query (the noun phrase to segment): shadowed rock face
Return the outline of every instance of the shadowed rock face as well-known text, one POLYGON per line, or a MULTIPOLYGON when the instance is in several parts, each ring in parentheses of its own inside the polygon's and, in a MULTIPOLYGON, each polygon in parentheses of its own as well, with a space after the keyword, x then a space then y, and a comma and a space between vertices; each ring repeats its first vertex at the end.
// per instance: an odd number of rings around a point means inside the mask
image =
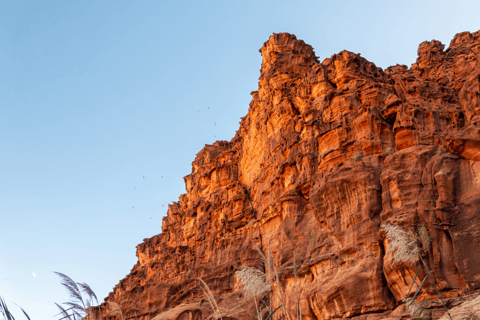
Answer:
MULTIPOLYGON (((410 69, 403 65, 396 65, 384 71, 358 55, 344 50, 320 63, 311 46, 286 33, 272 35, 260 50, 263 58, 258 91, 253 92, 248 114, 242 119, 239 130, 231 141, 218 141, 199 152, 185 181, 187 193, 180 196, 179 201, 170 206, 162 226, 162 232, 137 246, 138 263, 105 300, 120 304, 126 319, 206 319, 212 311, 196 279, 202 277, 215 295, 224 320, 255 319, 255 306, 252 300, 244 296, 234 274, 241 265, 255 266, 262 265, 256 246, 266 252, 269 246, 278 272, 285 303, 294 315, 298 297, 303 319, 328 319, 383 312, 395 308, 406 295, 420 263, 394 263, 382 225, 390 224, 412 231, 424 225, 432 242, 422 248, 422 256, 432 271, 444 296, 464 293, 480 288, 480 32, 457 34, 447 50, 439 41, 423 42, 419 48, 417 61, 410 69), (299 275, 295 282, 294 260, 299 275)), ((433 284, 426 281, 425 290, 433 294, 433 284)))

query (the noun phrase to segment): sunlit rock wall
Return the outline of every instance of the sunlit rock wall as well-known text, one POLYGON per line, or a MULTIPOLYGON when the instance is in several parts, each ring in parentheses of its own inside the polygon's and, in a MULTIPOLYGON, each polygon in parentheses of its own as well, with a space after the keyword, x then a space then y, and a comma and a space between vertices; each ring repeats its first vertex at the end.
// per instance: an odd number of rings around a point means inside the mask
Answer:
MULTIPOLYGON (((340 318, 382 312, 396 307, 406 295, 420 262, 395 264, 382 225, 391 224, 416 233, 418 227, 425 226, 432 241, 420 250, 444 296, 461 295, 480 287, 480 32, 456 34, 447 50, 440 41, 423 42, 418 49, 418 58, 411 68, 399 64, 384 70, 358 55, 344 50, 320 63, 311 46, 286 33, 272 35, 260 50, 263 58, 258 90, 253 93, 248 113, 241 121, 239 130, 231 141, 218 141, 199 152, 185 181, 187 193, 180 196, 179 201, 170 206, 160 234, 145 241, 137 247, 138 263, 105 300, 118 302, 127 319, 205 319, 213 314, 196 278, 202 278, 212 290, 225 320, 257 319, 253 299, 244 296, 234 274, 241 265, 263 266, 257 247, 266 253, 269 247, 278 273, 284 301, 295 319, 298 300, 304 320, 340 318), (294 259, 299 278, 295 282, 294 259)), ((426 281, 425 292, 434 294, 432 281, 426 281)), ((278 297, 272 303, 279 305, 278 297)))

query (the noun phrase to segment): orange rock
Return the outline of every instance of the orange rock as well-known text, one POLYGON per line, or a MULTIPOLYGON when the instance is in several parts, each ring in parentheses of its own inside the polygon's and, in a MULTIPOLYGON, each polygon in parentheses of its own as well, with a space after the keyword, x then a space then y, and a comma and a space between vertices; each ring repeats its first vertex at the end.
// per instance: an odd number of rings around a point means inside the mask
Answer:
MULTIPOLYGON (((480 32, 457 34, 447 50, 439 41, 424 42, 419 46, 417 62, 410 68, 399 65, 383 70, 359 55, 344 50, 320 63, 311 46, 287 33, 273 34, 260 50, 263 58, 258 91, 253 92, 249 110, 231 142, 218 141, 199 152, 185 181, 187 193, 169 207, 167 216, 163 219, 162 232, 137 246, 138 263, 105 300, 120 304, 126 319, 204 319, 213 313, 196 279, 202 278, 212 290, 224 319, 256 319, 254 302, 244 295, 234 275, 241 265, 256 266, 263 264, 256 247, 267 253, 269 247, 278 272, 283 299, 291 314, 296 315, 297 304, 301 306, 302 319, 329 319, 370 314, 370 318, 402 303, 420 263, 396 263, 383 228, 387 223, 414 232, 423 225, 432 242, 421 246, 422 256, 432 272, 440 289, 447 295, 464 294, 480 287, 480 32)), ((424 294, 433 294, 433 283, 426 281, 424 294)))

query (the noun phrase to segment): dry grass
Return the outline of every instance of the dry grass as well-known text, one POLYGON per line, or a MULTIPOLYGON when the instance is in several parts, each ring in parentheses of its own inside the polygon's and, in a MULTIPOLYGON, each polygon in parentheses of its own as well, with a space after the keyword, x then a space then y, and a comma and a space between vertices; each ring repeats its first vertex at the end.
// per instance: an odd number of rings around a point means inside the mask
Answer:
POLYGON ((415 263, 420 252, 417 243, 417 238, 412 231, 407 231, 397 226, 390 224, 386 224, 382 226, 386 234, 388 242, 388 247, 387 252, 392 252, 392 265, 400 263, 408 263, 412 264, 415 263))
POLYGON ((235 273, 235 275, 240 281, 244 289, 246 296, 255 298, 259 296, 262 296, 271 290, 271 285, 267 284, 267 278, 266 274, 262 271, 258 269, 244 266, 240 270, 235 273))
POLYGON ((434 302, 424 301, 416 301, 420 293, 425 280, 429 278, 432 282, 439 299, 441 305, 445 308, 448 319, 453 320, 437 286, 436 282, 427 265, 422 257, 420 248, 417 246, 420 241, 426 253, 432 240, 428 233, 428 229, 423 225, 417 228, 418 235, 391 224, 386 224, 382 226, 386 234, 388 242, 388 247, 387 252, 392 252, 392 265, 398 263, 407 263, 414 264, 418 259, 422 264, 413 279, 407 294, 404 300, 406 303, 412 319, 421 319, 425 309, 433 305, 434 302), (426 275, 412 297, 409 296, 414 283, 423 268, 426 275))
MULTIPOLYGON (((15 320, 14 316, 13 315, 9 310, 7 305, 2 297, 0 297, 0 311, 3 316, 5 320, 15 320)), ((23 308, 19 307, 27 319, 30 320, 29 316, 28 315, 23 308)))
POLYGON ((418 237, 422 244, 424 250, 428 251, 430 249, 430 245, 432 241, 431 236, 430 238, 428 230, 425 225, 422 225, 417 228, 418 237))
POLYGON ((214 316, 218 319, 222 319, 221 313, 216 301, 210 289, 206 283, 200 278, 197 279, 200 281, 200 287, 204 293, 214 313, 214 316))
POLYGON ((266 277, 267 281, 271 287, 273 292, 276 294, 279 299, 284 310, 288 312, 287 308, 284 304, 281 293, 278 273, 276 267, 273 263, 270 247, 269 243, 267 243, 267 256, 265 256, 263 252, 257 247, 256 249, 259 253, 266 270, 268 270, 268 276, 266 277))
MULTIPOLYGON (((57 272, 53 272, 61 278, 61 283, 70 295, 71 301, 62 304, 69 307, 66 309, 59 304, 55 303, 59 309, 63 319, 74 320, 78 320, 88 316, 93 320, 101 320, 101 317, 97 318, 93 314, 91 307, 98 304, 98 300, 96 295, 89 285, 85 283, 74 282, 72 279, 64 274, 57 272)), ((120 320, 124 320, 121 308, 117 303, 108 301, 107 303, 109 310, 105 317, 120 316, 120 320)))
MULTIPOLYGON (((269 314, 266 319, 272 319, 273 314, 281 308, 285 314, 280 319, 287 316, 292 320, 293 318, 286 307, 282 295, 278 272, 276 267, 273 262, 269 243, 267 243, 267 256, 258 247, 256 248, 264 265, 265 269, 269 273, 265 273, 260 270, 253 268, 244 266, 236 273, 236 277, 239 279, 243 286, 243 290, 247 296, 253 296, 257 311, 257 316, 259 320, 261 320, 261 310, 258 309, 257 302, 257 297, 262 297, 267 293, 272 292, 276 295, 280 302, 281 306, 272 311, 268 305, 269 310, 269 314)), ((296 267, 294 261, 295 276, 296 278, 296 267)), ((272 300, 270 296, 270 302, 272 300)))
POLYGON ((53 272, 61 278, 61 283, 65 288, 69 294, 71 301, 65 302, 62 304, 69 307, 66 309, 56 303, 57 306, 66 319, 71 319, 75 320, 77 319, 81 319, 87 315, 87 309, 95 304, 98 305, 98 300, 96 295, 89 285, 85 283, 76 282, 66 275, 59 272, 53 272))
POLYGON ((250 267, 242 266, 235 274, 235 276, 240 282, 243 287, 243 291, 247 297, 252 297, 254 301, 257 312, 257 319, 261 320, 261 310, 259 310, 257 302, 258 297, 264 298, 263 297, 266 293, 270 292, 272 288, 271 285, 267 284, 267 278, 266 274, 262 271, 258 269, 250 267))

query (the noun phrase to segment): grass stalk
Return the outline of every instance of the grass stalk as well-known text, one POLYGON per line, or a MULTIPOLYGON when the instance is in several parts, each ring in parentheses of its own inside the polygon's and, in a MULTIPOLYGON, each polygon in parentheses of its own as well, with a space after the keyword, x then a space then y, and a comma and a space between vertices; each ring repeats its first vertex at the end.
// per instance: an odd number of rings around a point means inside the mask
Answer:
POLYGON ((259 253, 262 260, 265 266, 268 271, 269 278, 275 285, 272 286, 273 290, 272 290, 278 298, 280 302, 281 306, 286 314, 291 319, 289 320, 294 320, 292 316, 287 308, 284 303, 283 299, 281 295, 280 285, 278 272, 276 266, 273 264, 272 259, 271 251, 269 242, 267 242, 267 257, 257 246, 256 249, 259 253))
POLYGON ((297 314, 297 319, 302 320, 300 304, 300 298, 298 290, 297 276, 296 257, 295 251, 294 249, 293 265, 294 269, 295 285, 296 300, 297 314))
POLYGON ((217 319, 219 318, 223 320, 221 314, 220 310, 212 293, 210 289, 206 283, 200 278, 196 278, 200 281, 200 287, 204 293, 217 319))
POLYGON ((432 281, 436 292, 442 304, 445 309, 448 316, 450 320, 453 320, 451 315, 448 310, 448 309, 444 301, 436 284, 436 282, 432 275, 431 274, 424 260, 421 256, 420 254, 418 255, 421 261, 428 276, 432 281))
POLYGON ((6 320, 15 320, 14 316, 13 316, 9 310, 7 305, 2 297, 0 297, 0 310, 2 314, 5 319, 6 320))

